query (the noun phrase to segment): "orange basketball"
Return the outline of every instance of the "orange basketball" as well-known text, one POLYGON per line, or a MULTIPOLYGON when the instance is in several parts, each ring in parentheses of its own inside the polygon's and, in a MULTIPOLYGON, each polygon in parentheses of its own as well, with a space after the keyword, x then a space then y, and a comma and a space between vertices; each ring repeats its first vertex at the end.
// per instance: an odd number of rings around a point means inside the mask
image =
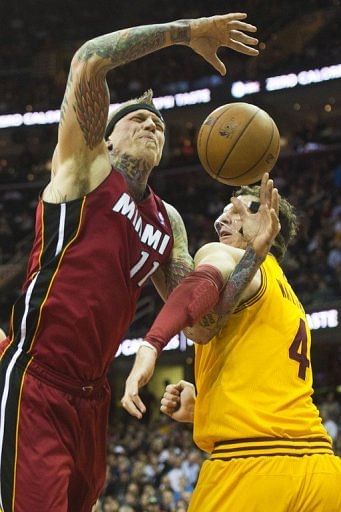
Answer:
POLYGON ((277 160, 280 148, 280 137, 278 129, 272 118, 263 110, 251 104, 239 102, 224 105, 214 110, 204 121, 199 131, 197 142, 198 155, 201 163, 208 174, 218 181, 228 185, 238 186, 252 184, 260 180, 264 172, 270 172, 277 160))

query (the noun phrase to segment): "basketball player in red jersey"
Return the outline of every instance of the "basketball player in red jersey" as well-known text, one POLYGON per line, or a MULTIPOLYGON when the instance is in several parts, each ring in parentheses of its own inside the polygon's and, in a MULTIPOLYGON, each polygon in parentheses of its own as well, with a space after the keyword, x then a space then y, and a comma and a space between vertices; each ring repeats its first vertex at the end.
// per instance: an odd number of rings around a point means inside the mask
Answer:
POLYGON ((169 205, 165 205, 147 185, 148 177, 161 158, 165 135, 164 122, 149 93, 120 107, 107 124, 109 99, 106 77, 108 71, 150 53, 175 44, 187 45, 205 59, 223 76, 227 70, 216 54, 219 47, 228 47, 250 56, 257 56, 257 40, 243 32, 254 32, 257 28, 245 22, 246 14, 236 13, 226 15, 131 28, 102 36, 85 43, 73 57, 61 111, 57 145, 53 155, 51 180, 41 196, 36 215, 36 234, 21 295, 13 307, 9 337, 0 343, 0 511, 5 512, 89 512, 101 491, 105 476, 105 444, 109 399, 109 389, 106 380, 107 369, 132 319, 142 286, 150 275, 164 299, 193 267, 192 258, 188 255, 186 233, 180 215, 169 205))

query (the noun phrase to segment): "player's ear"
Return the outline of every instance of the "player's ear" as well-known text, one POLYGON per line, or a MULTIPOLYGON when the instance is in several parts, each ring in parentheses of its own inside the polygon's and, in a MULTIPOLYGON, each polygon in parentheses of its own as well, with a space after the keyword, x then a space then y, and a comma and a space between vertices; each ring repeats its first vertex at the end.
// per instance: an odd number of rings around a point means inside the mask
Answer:
POLYGON ((113 144, 111 140, 109 139, 108 138, 105 142, 108 150, 109 150, 110 153, 113 149, 113 144))

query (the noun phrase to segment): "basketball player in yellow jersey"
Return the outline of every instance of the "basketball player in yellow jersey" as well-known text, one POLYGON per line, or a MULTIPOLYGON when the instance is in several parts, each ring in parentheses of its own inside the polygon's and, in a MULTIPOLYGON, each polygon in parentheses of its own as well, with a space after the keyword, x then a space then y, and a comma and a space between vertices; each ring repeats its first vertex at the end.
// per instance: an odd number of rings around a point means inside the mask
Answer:
MULTIPOLYGON (((201 344, 196 344, 195 369, 197 397, 193 385, 184 381, 167 386, 162 402, 161 410, 176 420, 194 423, 194 440, 199 447, 210 454, 208 460, 204 462, 189 508, 189 512, 341 512, 341 460, 333 454, 331 440, 323 426, 317 410, 312 401, 312 373, 310 357, 310 334, 304 310, 286 278, 279 264, 296 229, 296 217, 290 204, 281 197, 279 212, 281 228, 270 251, 233 313, 219 320, 219 326, 193 328, 191 336, 201 344)), ((243 235, 242 219, 231 202, 215 223, 220 242, 228 246, 237 264, 247 244, 243 235)), ((243 187, 236 193, 247 209, 255 211, 259 205, 259 187, 243 187)), ((196 266, 212 258, 210 244, 198 251, 195 260, 196 266)), ((218 310, 224 312, 224 304, 218 304, 218 310)))

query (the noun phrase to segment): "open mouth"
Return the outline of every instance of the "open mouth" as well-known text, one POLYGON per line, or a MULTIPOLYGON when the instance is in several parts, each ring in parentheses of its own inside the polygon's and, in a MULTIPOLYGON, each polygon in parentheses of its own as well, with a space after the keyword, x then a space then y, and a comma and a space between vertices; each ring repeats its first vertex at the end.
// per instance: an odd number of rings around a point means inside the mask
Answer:
POLYGON ((139 138, 145 139, 153 142, 156 144, 156 142, 155 138, 149 135, 141 135, 139 138))
POLYGON ((220 233, 220 238, 229 237, 232 235, 232 232, 224 230, 223 229, 220 233))

